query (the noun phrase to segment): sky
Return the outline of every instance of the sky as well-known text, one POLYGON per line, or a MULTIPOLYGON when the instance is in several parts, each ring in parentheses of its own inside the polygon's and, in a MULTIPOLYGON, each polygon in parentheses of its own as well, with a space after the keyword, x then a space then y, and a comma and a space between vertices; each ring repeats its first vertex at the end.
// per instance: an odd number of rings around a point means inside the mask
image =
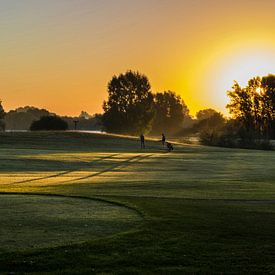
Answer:
POLYGON ((225 106, 228 102, 226 91, 230 89, 234 80, 238 81, 241 85, 245 85, 248 79, 257 75, 262 76, 271 73, 275 74, 275 0, 269 0, 106 0, 0 0, 0 98, 6 111, 21 106, 29 105, 47 109, 61 115, 79 115, 82 110, 91 114, 102 112, 102 102, 107 99, 107 84, 113 76, 131 69, 145 74, 149 79, 153 92, 171 90, 181 95, 193 115, 200 109, 211 107, 226 114, 225 106))

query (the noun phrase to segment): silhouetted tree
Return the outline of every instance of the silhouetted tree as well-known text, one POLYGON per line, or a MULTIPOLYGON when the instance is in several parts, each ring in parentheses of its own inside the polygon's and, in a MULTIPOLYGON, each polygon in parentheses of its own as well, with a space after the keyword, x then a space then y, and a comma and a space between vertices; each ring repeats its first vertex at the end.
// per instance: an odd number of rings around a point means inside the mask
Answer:
POLYGON ((0 130, 5 130, 5 124, 4 120, 3 120, 5 116, 5 112, 3 107, 2 105, 2 101, 0 101, 0 130))
POLYGON ((92 118, 92 115, 91 115, 85 111, 81 111, 80 116, 79 114, 79 119, 88 119, 92 118))
POLYGON ((30 130, 34 131, 49 130, 66 130, 68 129, 68 125, 66 121, 62 120, 60 117, 56 116, 44 116, 39 119, 40 120, 34 121, 31 125, 30 130))
POLYGON ((147 77, 137 72, 128 71, 124 74, 120 74, 119 76, 113 76, 112 80, 108 84, 108 100, 103 105, 104 112, 103 117, 103 123, 107 131, 121 133, 139 134, 144 133, 150 130, 153 118, 154 118, 153 97, 152 93, 150 91, 151 86, 147 77))
POLYGON ((262 78, 261 84, 262 92, 262 96, 264 99, 262 104, 263 112, 263 121, 265 125, 267 137, 268 136, 272 138, 275 138, 275 75, 273 75, 269 74, 269 75, 262 78))
POLYGON ((218 112, 213 110, 214 111, 212 115, 209 117, 204 118, 204 119, 200 120, 196 123, 196 127, 199 131, 208 129, 206 130, 213 129, 211 130, 219 129, 224 126, 224 125, 226 121, 222 114, 218 112))
POLYGON ((259 112, 259 94, 257 93, 258 85, 258 79, 254 79, 249 81, 247 87, 243 88, 236 82, 234 84, 231 91, 228 91, 228 95, 231 101, 227 106, 227 107, 234 118, 238 118, 243 125, 247 133, 247 138, 251 139, 255 138, 257 119, 259 112))
POLYGON ((199 133, 199 137, 202 143, 210 145, 217 142, 216 140, 221 134, 223 130, 226 123, 226 121, 222 114, 218 112, 214 111, 212 115, 211 116, 201 120, 195 125, 197 130, 199 133))
POLYGON ((154 97, 154 106, 156 115, 154 121, 153 120, 152 132, 159 135, 162 131, 168 134, 173 134, 180 131, 182 128, 184 119, 189 116, 189 111, 186 105, 181 97, 175 93, 171 91, 165 91, 162 93, 156 93, 154 97))
POLYGON ((248 85, 244 88, 241 88, 237 82, 233 85, 232 90, 227 93, 229 97, 231 102, 227 106, 234 119, 237 118, 240 122, 246 133, 246 137, 249 139, 269 138, 273 136, 274 131, 275 111, 275 75, 269 75, 263 78, 257 77, 253 78, 248 81, 248 85))
POLYGON ((213 115, 217 113, 219 113, 215 110, 210 108, 206 109, 204 109, 197 112, 196 115, 197 121, 199 121, 210 118, 213 115))

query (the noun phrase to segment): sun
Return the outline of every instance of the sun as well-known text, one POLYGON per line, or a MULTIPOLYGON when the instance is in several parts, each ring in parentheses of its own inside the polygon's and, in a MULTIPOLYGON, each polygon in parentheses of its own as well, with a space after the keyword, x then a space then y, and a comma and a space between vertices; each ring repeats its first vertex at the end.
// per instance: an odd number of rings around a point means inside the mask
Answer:
POLYGON ((228 59, 222 66, 220 76, 218 83, 219 87, 229 89, 235 79, 241 86, 245 86, 250 78, 257 76, 264 76, 271 73, 275 73, 275 53, 266 51, 252 51, 248 50, 248 51, 241 52, 228 59))
POLYGON ((243 48, 232 51, 225 52, 225 53, 213 62, 213 66, 209 70, 206 81, 208 86, 213 92, 213 100, 220 104, 224 107, 228 102, 228 98, 226 92, 231 89, 231 88, 236 80, 243 88, 247 85, 249 79, 258 76, 265 76, 269 74, 275 74, 275 52, 274 48, 266 47, 243 47, 243 48))
POLYGON ((189 91, 183 94, 193 114, 198 110, 210 107, 225 114, 227 116, 229 115, 226 106, 229 102, 227 91, 231 89, 235 80, 244 88, 247 84, 249 79, 258 76, 265 76, 269 74, 275 74, 275 40, 271 39, 267 39, 267 34, 260 37, 252 37, 247 36, 243 37, 241 35, 233 36, 233 34, 230 38, 217 40, 205 45, 201 51, 195 51, 187 67, 182 70, 183 79, 181 84, 183 91, 189 91))

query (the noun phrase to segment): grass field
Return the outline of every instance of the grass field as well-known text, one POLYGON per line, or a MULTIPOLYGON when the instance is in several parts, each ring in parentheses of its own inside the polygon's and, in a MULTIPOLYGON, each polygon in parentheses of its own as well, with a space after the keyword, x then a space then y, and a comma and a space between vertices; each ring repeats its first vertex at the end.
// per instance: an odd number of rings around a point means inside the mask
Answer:
POLYGON ((61 274, 74 273, 114 273, 118 274, 135 273, 149 274, 216 273, 275 273, 275 153, 271 151, 229 149, 191 145, 175 145, 175 152, 167 153, 156 140, 148 142, 145 150, 140 150, 138 141, 133 138, 108 135, 77 133, 10 133, 0 134, 0 273, 56 273, 61 274))

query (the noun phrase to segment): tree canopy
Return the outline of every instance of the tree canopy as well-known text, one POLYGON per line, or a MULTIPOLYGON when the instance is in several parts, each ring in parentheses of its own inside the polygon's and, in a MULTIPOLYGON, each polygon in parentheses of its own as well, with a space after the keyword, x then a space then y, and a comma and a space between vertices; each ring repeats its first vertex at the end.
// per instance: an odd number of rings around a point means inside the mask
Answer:
POLYGON ((212 116, 214 116, 212 115, 219 113, 215 110, 210 108, 206 109, 204 109, 197 112, 196 115, 197 120, 199 121, 210 118, 212 116))
POLYGON ((212 109, 207 109, 205 110, 210 110, 212 111, 208 113, 210 116, 206 115, 202 116, 198 116, 202 119, 198 119, 198 121, 194 126, 197 130, 201 131, 202 130, 216 130, 220 128, 224 125, 226 121, 222 114, 212 109), (203 119, 200 117, 204 117, 203 119), (211 112, 211 115, 210 114, 211 112))
POLYGON ((189 116, 189 110, 181 97, 174 92, 170 91, 165 91, 161 93, 156 93, 154 97, 154 106, 156 115, 153 122, 152 133, 159 133, 163 132, 169 134, 173 134, 179 131, 183 126, 183 122, 185 117, 189 116))
POLYGON ((258 137, 259 138, 265 137, 266 138, 275 138, 275 75, 269 75, 261 78, 257 77, 253 78, 248 81, 248 85, 243 89, 236 81, 234 84, 231 91, 228 91, 228 95, 230 99, 230 103, 226 106, 229 110, 230 114, 241 122, 244 129, 250 136, 252 138, 258 137))
POLYGON ((148 78, 144 75, 138 72, 128 71, 124 74, 120 74, 119 76, 114 76, 108 84, 108 100, 104 102, 103 107, 104 111, 103 118, 103 122, 106 130, 112 132, 136 134, 147 132, 151 129, 151 125, 154 117, 154 111, 153 96, 150 90, 151 88, 148 78))

